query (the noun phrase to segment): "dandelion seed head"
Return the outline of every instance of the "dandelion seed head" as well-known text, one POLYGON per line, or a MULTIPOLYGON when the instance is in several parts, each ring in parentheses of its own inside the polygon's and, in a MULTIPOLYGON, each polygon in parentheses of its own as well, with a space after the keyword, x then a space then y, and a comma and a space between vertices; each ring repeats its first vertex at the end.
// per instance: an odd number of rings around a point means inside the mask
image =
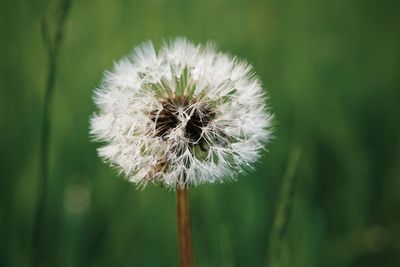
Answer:
POLYGON ((159 183, 168 188, 186 187, 207 183, 221 182, 232 178, 238 173, 258 160, 266 142, 270 139, 272 115, 266 105, 266 98, 260 82, 254 74, 251 66, 244 61, 217 51, 214 45, 195 45, 182 37, 163 44, 158 54, 150 41, 134 49, 131 55, 114 63, 112 70, 106 72, 100 86, 95 90, 94 99, 99 111, 93 115, 90 122, 90 132, 94 140, 103 142, 103 146, 98 149, 99 156, 114 166, 130 181, 144 187, 149 183, 159 183))

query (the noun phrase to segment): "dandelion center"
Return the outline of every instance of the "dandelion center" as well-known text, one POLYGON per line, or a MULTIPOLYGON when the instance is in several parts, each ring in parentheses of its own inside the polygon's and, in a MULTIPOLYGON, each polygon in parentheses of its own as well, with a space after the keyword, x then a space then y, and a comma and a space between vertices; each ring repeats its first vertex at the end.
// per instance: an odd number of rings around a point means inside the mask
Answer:
POLYGON ((191 99, 187 96, 172 96, 164 99, 160 101, 162 106, 162 110, 153 110, 150 114, 150 118, 155 124, 155 135, 165 139, 170 132, 177 128, 181 128, 184 129, 184 134, 190 144, 201 144, 205 141, 203 137, 203 128, 207 126, 210 121, 216 116, 212 109, 198 102, 196 98, 191 99))

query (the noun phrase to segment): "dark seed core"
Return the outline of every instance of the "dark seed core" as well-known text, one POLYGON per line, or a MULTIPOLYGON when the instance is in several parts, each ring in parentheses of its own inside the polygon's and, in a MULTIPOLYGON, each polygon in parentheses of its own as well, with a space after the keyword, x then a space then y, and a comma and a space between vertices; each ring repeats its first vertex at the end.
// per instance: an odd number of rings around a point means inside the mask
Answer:
POLYGON ((195 105, 197 101, 195 97, 189 100, 188 96, 173 96, 165 99, 161 101, 162 107, 162 111, 155 110, 150 113, 151 120, 156 123, 156 135, 163 138, 173 129, 179 125, 180 121, 178 116, 180 108, 190 117, 186 125, 185 131, 185 135, 192 144, 200 143, 200 146, 204 141, 202 134, 202 127, 206 126, 215 117, 215 113, 207 106, 195 105))

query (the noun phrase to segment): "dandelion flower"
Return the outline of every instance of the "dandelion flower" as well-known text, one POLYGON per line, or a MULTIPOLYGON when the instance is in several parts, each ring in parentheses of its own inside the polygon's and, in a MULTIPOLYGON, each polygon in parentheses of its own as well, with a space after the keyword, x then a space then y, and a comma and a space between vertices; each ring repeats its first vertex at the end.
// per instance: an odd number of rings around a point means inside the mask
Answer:
POLYGON ((115 63, 111 71, 107 71, 100 86, 95 91, 94 100, 98 107, 98 112, 90 119, 91 134, 95 140, 103 142, 104 146, 98 149, 99 156, 120 170, 128 180, 141 186, 146 186, 149 182, 158 183, 169 188, 182 188, 199 184, 220 182, 233 177, 257 161, 266 142, 270 139, 272 115, 265 104, 266 98, 260 82, 254 74, 252 67, 244 61, 224 53, 218 52, 212 44, 196 45, 183 38, 178 38, 163 45, 157 54, 151 42, 147 42, 134 49, 132 54, 115 63))

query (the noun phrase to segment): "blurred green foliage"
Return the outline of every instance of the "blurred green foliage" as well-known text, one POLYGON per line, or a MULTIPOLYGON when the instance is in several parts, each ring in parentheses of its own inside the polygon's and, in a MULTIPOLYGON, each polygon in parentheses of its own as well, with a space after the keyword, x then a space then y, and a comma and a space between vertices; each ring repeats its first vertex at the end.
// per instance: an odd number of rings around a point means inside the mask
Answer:
MULTIPOLYGON (((299 147, 302 153, 296 173, 296 190, 285 242, 283 266, 307 267, 332 266, 400 266, 400 45, 398 1, 355 0, 345 1, 290 0, 286 1, 206 0, 93 1, 81 0, 72 3, 61 48, 54 98, 51 105, 50 176, 45 213, 45 242, 39 244, 46 255, 43 260, 46 266, 178 266, 174 193, 154 187, 139 191, 119 177, 95 155, 98 145, 89 141, 88 120, 95 109, 91 99, 93 89, 99 84, 103 71, 141 42, 151 38, 158 46, 164 38, 184 36, 197 42, 215 40, 223 50, 247 59, 251 62, 269 92, 271 106, 276 115, 276 138, 268 147, 268 151, 250 174, 233 183, 201 186, 191 191, 192 226, 197 266, 267 266, 266 257, 276 201, 289 156, 294 147, 299 147)), ((40 31, 40 21, 47 9, 48 1, 0 0, 0 266, 29 266, 31 250, 32 228, 39 178, 39 147, 47 58, 40 31)))

